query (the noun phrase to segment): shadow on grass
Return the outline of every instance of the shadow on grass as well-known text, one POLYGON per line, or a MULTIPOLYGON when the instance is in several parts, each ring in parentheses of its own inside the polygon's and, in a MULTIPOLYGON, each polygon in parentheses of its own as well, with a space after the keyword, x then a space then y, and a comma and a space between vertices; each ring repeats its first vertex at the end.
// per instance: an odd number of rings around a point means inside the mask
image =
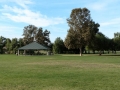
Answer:
POLYGON ((120 54, 100 54, 102 55, 98 54, 83 54, 83 56, 120 56, 120 54))
POLYGON ((103 54, 100 56, 120 56, 120 54, 103 54))

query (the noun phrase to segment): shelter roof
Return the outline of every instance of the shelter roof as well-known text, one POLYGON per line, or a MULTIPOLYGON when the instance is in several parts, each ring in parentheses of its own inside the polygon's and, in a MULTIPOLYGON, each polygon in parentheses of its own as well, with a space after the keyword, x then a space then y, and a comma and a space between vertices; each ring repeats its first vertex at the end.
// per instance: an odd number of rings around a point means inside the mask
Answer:
POLYGON ((18 50, 43 50, 50 49, 36 42, 33 42, 29 44, 22 47, 18 48, 18 50))

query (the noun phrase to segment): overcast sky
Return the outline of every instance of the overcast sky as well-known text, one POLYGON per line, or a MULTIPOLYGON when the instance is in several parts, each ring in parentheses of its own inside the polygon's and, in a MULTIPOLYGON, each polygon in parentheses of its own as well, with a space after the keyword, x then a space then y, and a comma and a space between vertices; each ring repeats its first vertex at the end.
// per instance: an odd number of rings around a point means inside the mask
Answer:
POLYGON ((64 40, 67 34, 67 30, 69 29, 66 19, 69 18, 72 9, 77 8, 83 8, 85 7, 89 9, 90 11, 91 17, 95 22, 100 24, 100 26, 99 31, 106 35, 107 37, 112 38, 114 37, 114 33, 116 32, 120 32, 120 0, 0 0, 0 36, 3 36, 7 38, 21 38, 22 36, 24 27, 30 25, 30 24, 34 25, 38 27, 42 27, 44 31, 46 29, 51 32, 50 37, 51 41, 54 42, 54 41, 57 37, 61 37, 64 40))

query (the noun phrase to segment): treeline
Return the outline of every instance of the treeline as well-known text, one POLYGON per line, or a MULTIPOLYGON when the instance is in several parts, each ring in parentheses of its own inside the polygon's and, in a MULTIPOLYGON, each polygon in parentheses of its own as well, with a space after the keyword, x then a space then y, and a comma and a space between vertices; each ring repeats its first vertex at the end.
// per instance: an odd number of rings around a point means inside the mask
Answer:
MULTIPOLYGON (((115 52, 120 50, 120 33, 116 32, 118 33, 114 33, 114 38, 111 39, 105 36, 103 33, 99 32, 95 35, 94 41, 93 41, 88 45, 82 47, 82 52, 85 53, 96 53, 96 51, 99 52, 104 53, 104 51, 107 51, 108 54, 111 50, 112 53, 117 53, 115 52)), ((20 39, 16 38, 10 39, 11 38, 6 38, 2 36, 0 38, 0 54, 15 54, 18 48, 23 46, 26 45, 23 38, 18 38, 20 39)), ((63 41, 60 37, 57 37, 54 42, 54 43, 49 44, 49 48, 50 47, 52 52, 56 54, 64 54, 68 53, 77 54, 79 53, 79 49, 67 49, 64 43, 64 39, 63 41)))
POLYGON ((0 54, 5 54, 3 53, 10 54, 15 54, 17 49, 22 46, 24 45, 23 39, 21 37, 20 39, 14 38, 12 39, 3 37, 2 35, 0 38, 0 54))
MULTIPOLYGON (((110 52, 115 53, 120 50, 120 34, 119 32, 115 33, 114 34, 114 38, 111 38, 111 39, 104 35, 103 33, 99 32, 97 33, 96 34, 93 40, 89 42, 91 43, 88 44, 83 46, 82 48, 82 52, 85 53, 89 54, 91 53, 96 54, 94 53, 104 54, 105 52, 109 54, 110 52)), ((67 49, 64 43, 66 43, 59 37, 58 36, 53 44, 53 52, 57 54, 61 54, 64 53, 64 54, 66 53, 79 54, 80 50, 79 52, 79 48, 73 49, 67 49)))

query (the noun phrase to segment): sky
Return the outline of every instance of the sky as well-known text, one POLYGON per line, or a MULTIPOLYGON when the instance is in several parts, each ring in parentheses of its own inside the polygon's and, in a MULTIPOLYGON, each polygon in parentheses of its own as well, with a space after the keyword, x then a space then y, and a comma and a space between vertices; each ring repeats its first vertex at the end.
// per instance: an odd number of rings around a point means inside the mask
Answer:
POLYGON ((0 36, 1 36, 12 39, 13 38, 22 38, 23 36, 22 37, 24 27, 30 25, 34 25, 38 27, 42 27, 44 31, 45 30, 48 29, 46 30, 50 31, 50 39, 53 43, 57 37, 59 37, 64 41, 65 38, 69 29, 66 19, 68 19, 70 16, 72 9, 79 8, 83 8, 85 7, 89 9, 90 11, 91 17, 95 22, 100 24, 99 31, 106 35, 108 38, 112 38, 114 37, 114 33, 119 32, 120 32, 120 0, 0 0, 0 36))

